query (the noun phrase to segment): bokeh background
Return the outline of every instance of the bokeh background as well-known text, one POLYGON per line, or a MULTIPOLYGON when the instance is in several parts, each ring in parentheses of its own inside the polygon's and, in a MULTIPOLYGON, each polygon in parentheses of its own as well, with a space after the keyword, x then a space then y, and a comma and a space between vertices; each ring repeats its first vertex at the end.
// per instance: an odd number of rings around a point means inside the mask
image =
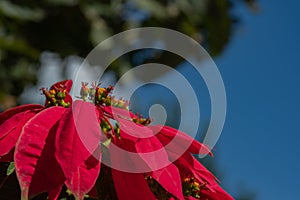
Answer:
MULTIPOLYGON (((299 136, 300 86, 298 61, 300 40, 299 14, 298 10, 300 3, 295 0, 276 2, 269 0, 190 0, 186 1, 176 0, 100 0, 65 0, 17 1, 0 0, 0 108, 4 110, 19 104, 43 102, 43 97, 39 95, 38 89, 43 86, 48 86, 57 81, 67 78, 73 78, 84 57, 101 41, 119 32, 137 27, 152 26, 168 28, 185 33, 200 43, 214 59, 221 73, 226 88, 228 105, 225 126, 214 152, 215 157, 202 160, 216 175, 221 181, 222 186, 238 200, 300 199, 299 190, 299 136)), ((112 84, 125 72, 138 65, 151 62, 162 63, 175 68, 189 80, 196 91, 201 105, 201 117, 200 128, 197 137, 201 140, 209 122, 210 112, 209 95, 201 77, 194 72, 192 67, 181 58, 170 53, 151 49, 129 52, 115 61, 107 71, 106 80, 112 84)), ((148 85, 139 89, 132 98, 132 110, 147 115, 150 106, 157 103, 165 106, 168 116, 166 124, 177 127, 182 115, 188 118, 191 111, 187 106, 185 113, 180 113, 174 95, 165 88, 154 85, 148 85)), ((152 79, 164 79, 178 84, 170 72, 152 79)), ((132 77, 137 81, 142 81, 142 77, 132 77)))

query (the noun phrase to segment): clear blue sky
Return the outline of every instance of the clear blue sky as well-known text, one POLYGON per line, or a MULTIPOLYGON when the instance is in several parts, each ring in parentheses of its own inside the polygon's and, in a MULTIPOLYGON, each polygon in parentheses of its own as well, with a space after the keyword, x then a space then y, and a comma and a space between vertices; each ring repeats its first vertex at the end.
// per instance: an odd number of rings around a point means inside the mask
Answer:
POLYGON ((243 18, 242 25, 220 58, 215 59, 223 78, 226 88, 228 103, 228 109, 226 123, 217 147, 216 158, 221 169, 224 173, 223 182, 232 194, 236 194, 241 184, 256 193, 257 200, 265 200, 300 199, 300 184, 299 179, 300 159, 300 116, 300 67, 299 63, 300 51, 300 2, 295 0, 282 1, 260 0, 262 9, 260 13, 253 15, 243 7, 237 8, 243 18))

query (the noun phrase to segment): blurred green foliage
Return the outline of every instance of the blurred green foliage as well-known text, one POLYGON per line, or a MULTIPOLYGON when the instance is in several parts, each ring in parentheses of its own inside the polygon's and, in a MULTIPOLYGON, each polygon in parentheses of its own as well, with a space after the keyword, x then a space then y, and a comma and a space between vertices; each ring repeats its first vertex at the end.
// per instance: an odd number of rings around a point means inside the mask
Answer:
MULTIPOLYGON (((235 22, 240 18, 234 14, 232 8, 239 3, 246 3, 250 8, 255 9, 256 2, 252 0, 101 0, 25 0, 21 1, 17 0, 0 0, 0 7, 0 103, 9 94, 17 97, 22 91, 25 85, 36 81, 36 73, 39 67, 39 57, 42 51, 48 51, 55 52, 63 58, 70 55, 86 56, 91 49, 104 39, 112 35, 131 28, 149 26, 164 27, 179 31, 192 37, 203 45, 209 51, 211 55, 219 55, 231 38, 235 22)), ((164 54, 155 58, 172 61, 171 66, 175 66, 182 60, 178 59, 171 59, 172 55, 164 54)), ((120 73, 122 62, 113 67, 116 73, 120 73)), ((132 62, 131 53, 128 59, 129 64, 132 62)))

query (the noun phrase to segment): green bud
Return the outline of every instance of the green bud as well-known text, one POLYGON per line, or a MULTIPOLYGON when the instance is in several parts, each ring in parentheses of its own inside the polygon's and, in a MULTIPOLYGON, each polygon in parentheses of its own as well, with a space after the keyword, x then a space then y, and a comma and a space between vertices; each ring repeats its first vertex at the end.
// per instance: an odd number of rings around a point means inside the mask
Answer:
POLYGON ((65 92, 61 91, 60 91, 56 94, 56 98, 60 99, 64 99, 66 96, 65 92))

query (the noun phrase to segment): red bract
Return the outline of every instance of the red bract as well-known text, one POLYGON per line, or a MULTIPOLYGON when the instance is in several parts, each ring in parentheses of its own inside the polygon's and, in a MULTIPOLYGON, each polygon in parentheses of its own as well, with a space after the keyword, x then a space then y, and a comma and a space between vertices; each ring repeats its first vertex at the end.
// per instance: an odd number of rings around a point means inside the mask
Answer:
MULTIPOLYGON (((4 162, 5 161, 12 161, 13 149, 20 135, 22 129, 25 124, 34 116, 46 107, 41 105, 35 104, 30 104, 16 107, 8 110, 0 114, 0 161, 4 162)), ((50 87, 52 91, 61 90, 66 90, 67 99, 65 102, 71 103, 72 101, 70 96, 67 92, 69 92, 71 88, 72 82, 70 79, 65 81, 59 82, 50 87)), ((55 99, 55 95, 50 98, 55 99)))
POLYGON ((154 194, 152 192, 147 183, 143 174, 131 173, 124 172, 112 169, 112 175, 118 199, 123 200, 129 199, 134 200, 146 199, 147 200, 155 200, 156 198, 154 194))
POLYGON ((44 106, 31 104, 33 105, 27 105, 14 108, 0 114, 0 119, 1 123, 0 128, 0 160, 5 159, 1 157, 6 155, 6 160, 10 162, 11 161, 13 160, 12 155, 13 149, 20 135, 21 131, 23 127, 26 123, 29 120, 44 108, 44 106))
POLYGON ((54 143, 53 136, 56 130, 55 124, 57 124, 65 110, 63 107, 51 107, 40 112, 29 121, 26 124, 23 128, 20 138, 16 146, 15 154, 14 158, 16 170, 22 193, 22 197, 26 199, 30 196, 43 192, 47 192, 55 189, 63 184, 64 180, 64 176, 54 157, 54 143))
POLYGON ((151 177, 155 179, 165 190, 179 199, 184 199, 183 192, 182 193, 181 179, 179 171, 175 165, 174 164, 170 164, 170 165, 159 170, 149 173, 151 177))
POLYGON ((216 179, 199 161, 194 158, 191 154, 211 154, 208 148, 204 145, 193 139, 189 136, 177 130, 170 127, 155 126, 151 128, 155 131, 160 131, 156 135, 162 143, 166 145, 166 150, 168 153, 170 160, 175 161, 174 164, 180 172, 182 183, 183 191, 185 198, 192 197, 198 198, 199 195, 200 198, 211 200, 220 200, 219 196, 222 196, 222 200, 233 199, 232 197, 225 192, 223 190, 217 183, 216 179), (179 157, 178 152, 183 152, 179 150, 186 144, 190 144, 186 151, 179 157), (194 191, 190 191, 186 186, 192 186, 194 191), (170 142, 175 143, 174 145, 168 145, 170 142), (210 192, 210 195, 205 195, 210 192), (177 136, 179 138, 174 140, 177 136))
POLYGON ((156 125, 158 126, 152 126, 148 128, 150 128, 155 132, 153 133, 157 135, 156 136, 160 141, 168 150, 168 151, 175 152, 183 152, 187 149, 190 153, 197 154, 204 154, 204 155, 208 154, 212 155, 211 151, 209 149, 206 145, 202 144, 193 138, 186 134, 180 131, 170 127, 166 126, 156 125))
POLYGON ((194 157, 187 153, 182 156, 176 161, 174 163, 181 172, 181 175, 184 181, 191 185, 192 184, 197 185, 199 186, 199 190, 197 194, 199 194, 201 200, 201 196, 205 199, 212 200, 229 200, 234 199, 229 195, 218 185, 217 180, 211 172, 210 172, 200 163, 194 157))
POLYGON ((73 102, 69 93, 73 81, 67 80, 55 84, 48 89, 41 89, 46 98, 45 106, 37 105, 28 105, 17 107, 0 114, 0 162, 15 162, 15 169, 21 189, 23 199, 28 199, 46 191, 50 200, 54 200, 66 192, 60 193, 64 185, 72 192, 76 199, 83 199, 86 193, 100 199, 138 200, 143 199, 180 199, 229 200, 233 199, 219 185, 216 179, 192 154, 211 154, 209 148, 186 134, 170 127, 160 125, 154 126, 146 126, 152 123, 150 119, 136 115, 129 111, 129 102, 109 96, 114 87, 102 88, 93 83, 92 88, 88 88, 88 83, 83 83, 80 93, 81 99, 73 102), (122 170, 126 164, 131 170, 122 170))
POLYGON ((66 177, 66 185, 76 196, 82 199, 84 195, 90 191, 94 185, 100 172, 100 165, 99 160, 101 160, 101 154, 98 150, 94 155, 90 155, 93 153, 99 148, 100 133, 101 133, 98 120, 99 116, 96 116, 97 111, 93 105, 89 103, 81 101, 76 101, 73 105, 73 109, 70 109, 65 112, 62 118, 58 128, 55 140, 56 153, 55 155, 66 177), (89 149, 85 148, 89 146, 89 149))

